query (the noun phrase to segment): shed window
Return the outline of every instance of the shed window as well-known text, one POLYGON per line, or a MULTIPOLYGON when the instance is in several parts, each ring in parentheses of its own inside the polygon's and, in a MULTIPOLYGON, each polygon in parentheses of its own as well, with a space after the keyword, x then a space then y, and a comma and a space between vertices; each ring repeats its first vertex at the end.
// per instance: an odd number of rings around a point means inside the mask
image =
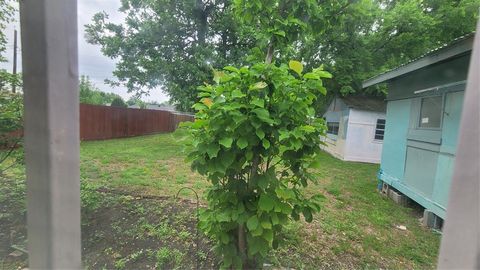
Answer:
POLYGON ((384 133, 386 121, 385 119, 377 119, 376 127, 375 132, 375 140, 383 140, 384 138, 384 133))
POLYGON ((329 134, 338 135, 339 127, 339 122, 327 122, 327 133, 329 134))
POLYGON ((432 97, 426 97, 421 99, 419 126, 421 128, 440 128, 441 126, 442 110, 443 100, 442 96, 436 96, 432 97))

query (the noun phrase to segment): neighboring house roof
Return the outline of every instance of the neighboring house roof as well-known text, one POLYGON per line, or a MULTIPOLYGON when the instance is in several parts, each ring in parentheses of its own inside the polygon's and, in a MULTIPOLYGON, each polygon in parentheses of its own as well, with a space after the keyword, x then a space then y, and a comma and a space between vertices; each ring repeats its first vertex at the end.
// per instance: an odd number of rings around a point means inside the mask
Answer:
POLYGON ((386 103, 384 99, 376 97, 363 96, 359 95, 354 95, 356 96, 349 96, 343 97, 341 98, 346 105, 348 107, 353 109, 370 111, 381 112, 385 112, 386 110, 386 103))
POLYGON ((470 33, 455 39, 450 43, 431 50, 421 56, 395 68, 394 68, 364 81, 362 86, 365 88, 376 84, 385 82, 391 79, 395 78, 422 68, 468 52, 472 50, 473 43, 475 32, 470 33))
POLYGON ((146 107, 146 109, 156 110, 160 110, 167 111, 176 112, 175 107, 171 105, 163 105, 151 104, 147 104, 146 107))
POLYGON ((174 111, 176 111, 174 106, 166 105, 159 105, 159 110, 174 111))
POLYGON ((133 105, 129 105, 128 108, 134 108, 139 109, 140 107, 140 106, 135 104, 133 105))
POLYGON ((163 110, 161 106, 156 104, 147 104, 146 107, 146 109, 155 110, 163 110))

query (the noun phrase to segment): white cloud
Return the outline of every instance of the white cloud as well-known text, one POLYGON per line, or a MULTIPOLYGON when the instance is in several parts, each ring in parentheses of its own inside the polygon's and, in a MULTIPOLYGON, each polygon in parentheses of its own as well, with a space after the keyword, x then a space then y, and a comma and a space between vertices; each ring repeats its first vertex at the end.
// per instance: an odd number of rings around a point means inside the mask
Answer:
MULTIPOLYGON (((79 59, 79 73, 82 75, 88 75, 93 82, 103 91, 117 93, 125 99, 128 99, 132 94, 127 93, 126 87, 113 87, 104 83, 104 79, 114 79, 112 72, 115 66, 115 60, 108 58, 101 53, 99 46, 88 44, 85 39, 84 25, 89 23, 95 13, 105 11, 109 16, 110 20, 117 23, 122 21, 124 17, 118 10, 120 7, 120 0, 78 0, 78 37, 79 59)), ((6 30, 6 34, 8 38, 7 49, 5 55, 9 62, 0 63, 0 68, 4 68, 10 70, 12 69, 13 49, 13 33, 14 29, 20 30, 19 20, 17 17, 17 21, 8 25, 6 30)), ((144 98, 145 100, 162 102, 168 100, 168 96, 159 89, 150 90, 150 96, 144 98)), ((18 69, 21 73, 21 55, 18 56, 18 69)))

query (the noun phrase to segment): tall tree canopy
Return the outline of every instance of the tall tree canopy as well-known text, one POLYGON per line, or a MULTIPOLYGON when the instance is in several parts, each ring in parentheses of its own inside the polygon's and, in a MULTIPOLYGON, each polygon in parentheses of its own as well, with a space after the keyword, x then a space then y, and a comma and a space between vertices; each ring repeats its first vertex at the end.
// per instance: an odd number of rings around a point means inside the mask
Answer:
POLYGON ((180 110, 190 110, 196 98, 196 87, 209 79, 212 66, 221 66, 238 63, 249 46, 249 40, 240 40, 231 12, 230 1, 226 0, 183 0, 179 1, 163 0, 154 1, 138 0, 123 0, 120 11, 126 14, 125 21, 121 24, 115 24, 108 22, 108 15, 104 13, 99 13, 94 16, 92 24, 87 25, 87 38, 89 42, 101 45, 103 53, 110 57, 119 59, 114 75, 118 78, 118 83, 125 84, 130 91, 142 93, 149 89, 161 86, 180 110))
MULTIPOLYGON (((331 23, 324 33, 312 37, 312 41, 303 48, 301 55, 310 66, 315 66, 319 63, 327 63, 327 68, 335 76, 328 87, 337 93, 346 94, 361 91, 361 82, 370 77, 404 63, 419 56, 436 47, 450 42, 457 37, 470 33, 474 31, 480 5, 480 0, 459 1, 455 0, 402 0, 398 1, 384 0, 361 0, 354 2, 345 0, 343 7, 338 10, 338 16, 332 17, 331 23)), ((383 91, 379 88, 374 88, 369 91, 383 91)))
MULTIPOLYGON (((196 87, 211 79, 211 67, 220 68, 226 65, 242 65, 248 55, 264 57, 265 52, 251 51, 256 45, 262 48, 279 41, 289 32, 304 28, 309 35, 289 36, 296 41, 290 44, 288 38, 282 40, 290 45, 274 48, 281 61, 289 59, 300 59, 308 68, 315 67, 322 62, 333 75, 333 79, 327 82, 330 96, 347 94, 362 91, 361 82, 367 78, 417 57, 429 50, 473 31, 477 19, 480 0, 347 0, 305 1, 299 10, 291 11, 294 15, 308 8, 308 13, 298 21, 285 20, 281 22, 270 16, 248 17, 248 11, 243 16, 234 16, 232 9, 233 0, 157 0, 122 0, 121 12, 127 14, 124 22, 119 24, 109 23, 107 14, 99 13, 95 15, 91 24, 87 26, 87 37, 90 43, 100 44, 105 55, 119 60, 114 74, 119 80, 113 83, 125 84, 130 91, 142 93, 159 86, 165 90, 180 110, 191 110, 191 106, 196 100, 196 87), (259 25, 267 25, 267 31, 257 31, 259 25), (270 33, 279 38, 269 39, 270 33)), ((280 1, 286 12, 292 5, 293 1, 280 1)), ((366 91, 383 94, 384 88, 375 87, 366 91)), ((266 15, 270 1, 261 1, 262 8, 266 15)), ((245 1, 244 11, 251 8, 253 2, 245 1)), ((326 101, 320 98, 319 103, 326 101)))

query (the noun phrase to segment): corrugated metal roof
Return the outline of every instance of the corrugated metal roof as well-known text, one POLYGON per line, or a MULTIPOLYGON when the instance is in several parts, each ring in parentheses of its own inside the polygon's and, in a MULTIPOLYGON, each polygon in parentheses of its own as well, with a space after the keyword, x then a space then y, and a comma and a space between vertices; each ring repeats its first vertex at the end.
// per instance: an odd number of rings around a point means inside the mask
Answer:
MULTIPOLYGON (((455 47, 459 44, 468 40, 473 42, 473 38, 476 32, 473 32, 462 36, 455 39, 451 42, 438 47, 427 52, 422 55, 403 64, 379 74, 363 82, 363 88, 365 88, 388 80, 394 77, 400 76, 407 73, 434 63, 443 60, 442 58, 439 58, 438 61, 427 61, 422 65, 415 67, 412 66, 414 63, 418 62, 424 58, 434 55, 439 54, 443 51, 448 51, 449 48, 455 47), (410 70, 406 68, 411 66, 410 70), (391 76, 385 76, 389 74, 391 76), (404 72, 401 70, 404 69, 404 72)), ((471 50, 472 44, 470 44, 462 50, 459 50, 458 53, 462 53, 467 50, 471 50)))

